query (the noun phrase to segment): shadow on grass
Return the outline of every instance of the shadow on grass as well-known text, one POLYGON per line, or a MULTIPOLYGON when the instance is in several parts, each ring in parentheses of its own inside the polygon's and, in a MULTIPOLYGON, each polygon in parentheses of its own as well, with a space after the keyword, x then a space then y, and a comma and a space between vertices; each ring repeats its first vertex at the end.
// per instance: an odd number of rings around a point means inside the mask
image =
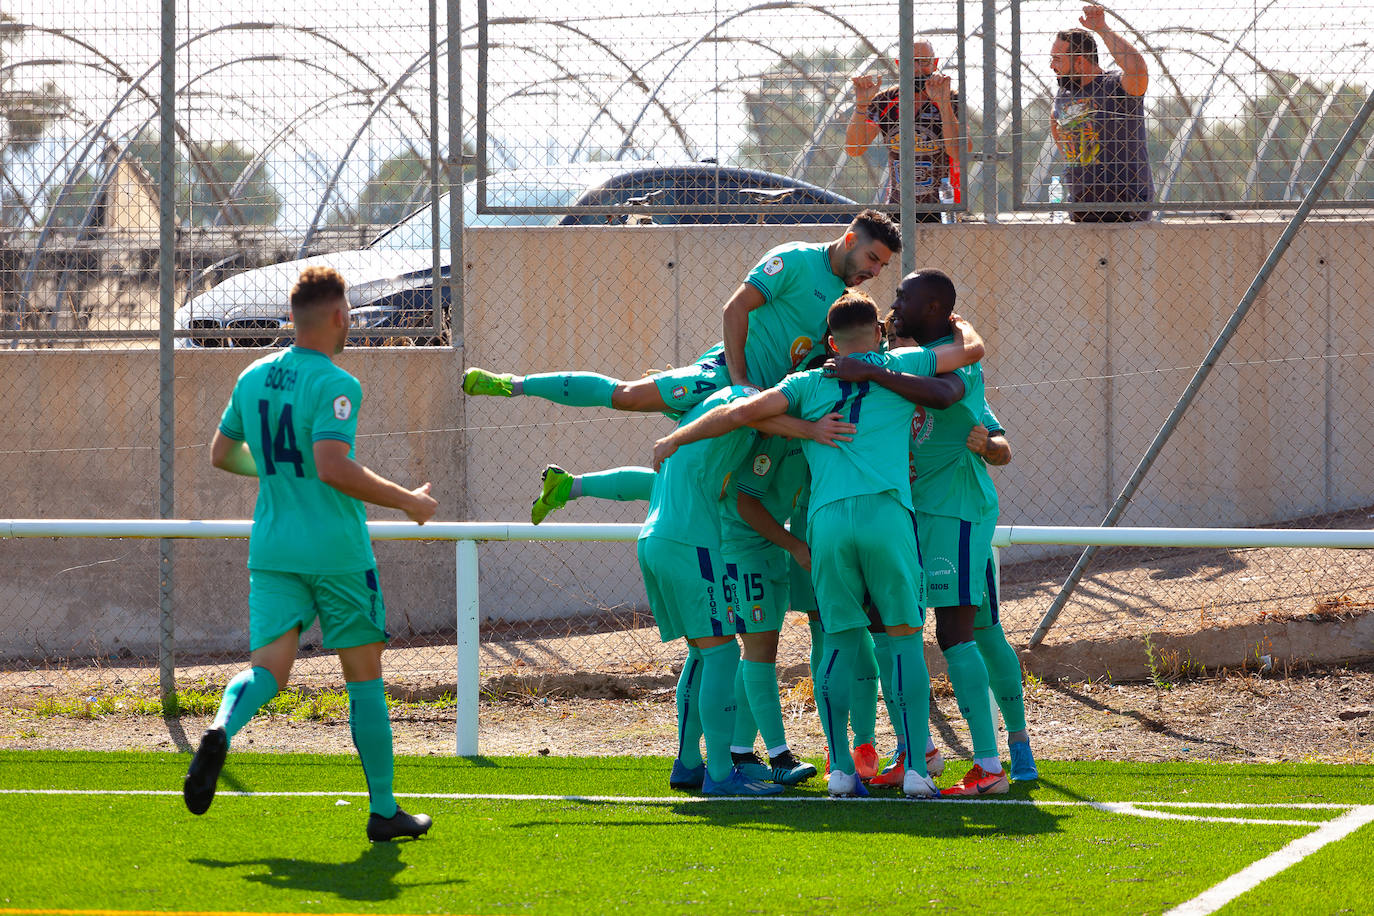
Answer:
MULTIPOLYGON (((395 883, 396 877, 409 867, 400 859, 404 843, 375 843, 368 846, 355 861, 342 863, 314 861, 303 858, 281 858, 277 857, 231 861, 200 859, 188 860, 190 864, 219 869, 265 867, 268 872, 243 875, 244 880, 272 888, 319 892, 352 901, 384 901, 396 899, 403 888, 395 883)), ((445 885, 461 883, 461 878, 431 882, 406 882, 404 889, 426 885, 445 885)))

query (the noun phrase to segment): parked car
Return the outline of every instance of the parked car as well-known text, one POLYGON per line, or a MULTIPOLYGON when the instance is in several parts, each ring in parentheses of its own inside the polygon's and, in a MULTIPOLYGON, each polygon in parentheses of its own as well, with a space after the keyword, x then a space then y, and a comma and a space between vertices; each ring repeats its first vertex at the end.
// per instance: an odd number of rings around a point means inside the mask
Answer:
MULTIPOLYGON (((464 186, 464 222, 468 227, 603 225, 609 223, 702 224, 760 223, 779 224, 848 222, 863 205, 820 187, 769 172, 699 163, 632 168, 613 162, 502 172, 487 179, 487 202, 495 206, 586 207, 623 208, 624 213, 511 214, 477 213, 477 189, 473 181, 464 186), (796 213, 779 209, 792 204, 820 204, 846 207, 843 213, 796 213), (700 212, 651 214, 643 211, 644 205, 701 207, 700 212), (719 213, 710 211, 719 206, 750 206, 754 212, 719 213)), ((338 269, 349 283, 348 295, 354 327, 361 329, 397 329, 399 335, 422 338, 432 323, 430 300, 434 284, 431 213, 427 205, 414 212, 365 247, 276 264, 237 274, 185 302, 176 312, 175 328, 197 332, 197 336, 177 338, 177 347, 269 346, 283 342, 274 338, 214 336, 217 330, 276 330, 286 325, 288 292, 304 267, 323 263, 338 269)), ((447 197, 440 199, 440 277, 448 277, 449 231, 447 197)), ((442 310, 448 312, 447 287, 442 286, 442 310)))

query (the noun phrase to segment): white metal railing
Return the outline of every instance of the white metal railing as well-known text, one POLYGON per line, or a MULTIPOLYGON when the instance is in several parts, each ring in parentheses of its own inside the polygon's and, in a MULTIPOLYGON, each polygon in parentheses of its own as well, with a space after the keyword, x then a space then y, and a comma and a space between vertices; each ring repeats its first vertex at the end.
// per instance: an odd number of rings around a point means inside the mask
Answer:
MULTIPOLYGON (((549 523, 435 522, 420 526, 410 522, 376 521, 367 523, 373 540, 450 540, 456 542, 455 615, 457 635, 455 752, 461 757, 478 754, 479 648, 478 541, 592 541, 625 542, 638 538, 640 524, 549 523)), ((1016 545, 1142 546, 1192 548, 1262 548, 1266 547, 1364 549, 1374 548, 1374 530, 1126 527, 1117 528, 1014 525, 997 527, 993 541, 995 559, 998 548, 1016 545)), ((0 538, 114 538, 221 539, 248 538, 252 523, 248 520, 182 520, 0 519, 0 538)))

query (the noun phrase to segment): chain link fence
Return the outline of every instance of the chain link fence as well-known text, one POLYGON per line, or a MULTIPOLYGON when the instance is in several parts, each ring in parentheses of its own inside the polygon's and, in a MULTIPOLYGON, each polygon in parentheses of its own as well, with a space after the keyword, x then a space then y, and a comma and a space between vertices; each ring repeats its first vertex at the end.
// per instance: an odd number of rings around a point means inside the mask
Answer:
MULTIPOLYGON (((1005 524, 1101 523, 1374 82, 1367 7, 1192 5, 1111 4, 1099 23, 1076 2, 910 3, 917 43, 898 41, 900 4, 674 3, 647 16, 568 0, 519 16, 498 5, 443 2, 390 9, 379 24, 375 6, 274 0, 252 12, 204 1, 174 10, 174 275, 175 375, 159 377, 160 6, 147 0, 90 6, 34 1, 7 4, 0 22, 0 347, 12 517, 152 517, 169 486, 178 517, 248 517, 253 487, 208 469, 207 445, 234 377, 264 347, 290 340, 284 295, 305 261, 336 265, 349 280, 357 340, 341 363, 364 382, 359 458, 402 483, 434 479, 443 519, 525 519, 545 463, 579 472, 646 463, 663 417, 555 407, 537 399, 463 399, 457 385, 466 365, 522 372, 583 368, 626 379, 689 362, 721 337, 720 308, 762 253, 783 241, 832 239, 860 206, 890 204, 889 165, 900 157, 899 74, 906 65, 935 100, 914 114, 906 263, 943 268, 960 288, 960 307, 986 336, 988 397, 1014 445, 1013 464, 995 471, 1005 524), (1140 143, 1082 132, 1073 96, 1095 73, 1054 54, 1082 18, 1092 28, 1099 66, 1140 90, 1094 130, 1138 125, 1140 143), (1082 174, 1125 149, 1150 165, 1146 198, 1094 200, 1082 174), (176 478, 159 480, 157 431, 163 386, 175 389, 176 478), (1147 223, 1092 223, 1103 214, 1148 214, 1147 223), (856 116, 856 92, 879 96, 856 116)), ((1119 522, 1123 525, 1367 527, 1374 505, 1366 414, 1374 380, 1368 327, 1374 134, 1366 127, 1119 522)), ((1099 552, 1049 639, 1081 643, 1302 615, 1353 615, 1374 598, 1369 568, 1354 551, 1109 551, 1099 552)), ((0 592, 1 684, 21 688, 63 677, 144 686, 158 677, 158 545, 123 541, 0 542, 9 587, 0 592)), ((586 669, 629 675, 663 666, 631 544, 506 544, 483 547, 484 674, 586 669)), ((246 628, 246 546, 228 541, 175 544, 173 589, 179 673, 212 678, 241 659, 246 628)), ((436 686, 452 681, 454 563, 449 545, 383 544, 377 550, 391 609, 397 679, 436 686)), ((1046 547, 1004 552, 1004 618, 1014 643, 1027 640, 1078 555, 1046 547)), ((643 504, 574 501, 559 521, 640 521, 643 504)), ((806 628, 788 621, 781 660, 804 664, 806 628)), ((885 304, 902 272, 896 263, 866 287, 885 304)))

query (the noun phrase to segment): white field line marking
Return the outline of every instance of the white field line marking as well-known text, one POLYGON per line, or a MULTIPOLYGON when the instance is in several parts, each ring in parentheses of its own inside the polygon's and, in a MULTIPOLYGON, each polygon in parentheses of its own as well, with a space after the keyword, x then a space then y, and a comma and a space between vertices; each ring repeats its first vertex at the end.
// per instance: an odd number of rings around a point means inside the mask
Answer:
POLYGON ((1342 839, 1374 820, 1374 804, 1357 807, 1324 824, 1318 829, 1245 868, 1194 898, 1167 912, 1164 916, 1201 916, 1212 913, 1233 900, 1326 846, 1342 839))
MULTIPOLYGON (((1103 812, 1154 819, 1236 824, 1321 827, 1331 822, 1295 820, 1221 817, 1148 810, 1157 807, 1216 809, 1349 810, 1357 806, 1337 803, 1302 803, 1168 802, 1162 801, 1102 802, 1087 800, 1056 800, 973 798, 941 798, 924 801, 941 805, 1066 807, 1090 807, 1103 812)), ((879 802, 914 802, 898 795, 860 799, 833 799, 823 796, 775 796, 764 799, 694 796, 621 796, 473 793, 395 793, 398 798, 454 800, 547 801, 646 804, 668 804, 761 801, 768 803, 828 803, 836 801, 879 802)), ((180 790, 22 789, 0 789, 0 795, 141 796, 180 797, 180 790)), ((367 792, 351 791, 244 791, 220 790, 216 797, 258 798, 281 797, 322 798, 367 797, 367 792)))

